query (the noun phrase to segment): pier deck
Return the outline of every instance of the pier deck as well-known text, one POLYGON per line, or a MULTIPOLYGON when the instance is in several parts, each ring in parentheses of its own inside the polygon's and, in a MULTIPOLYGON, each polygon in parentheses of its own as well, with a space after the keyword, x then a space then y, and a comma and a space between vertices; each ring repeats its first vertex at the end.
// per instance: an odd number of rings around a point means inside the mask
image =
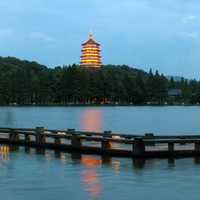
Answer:
POLYGON ((83 153, 125 157, 145 158, 180 157, 185 157, 200 156, 200 135, 188 135, 166 136, 156 136, 153 134, 135 135, 119 134, 108 131, 101 133, 87 132, 75 131, 74 129, 60 130, 49 130, 42 127, 36 127, 35 129, 19 128, 0 128, 0 144, 16 145, 33 147, 45 149, 53 149, 63 151, 77 151, 83 153))

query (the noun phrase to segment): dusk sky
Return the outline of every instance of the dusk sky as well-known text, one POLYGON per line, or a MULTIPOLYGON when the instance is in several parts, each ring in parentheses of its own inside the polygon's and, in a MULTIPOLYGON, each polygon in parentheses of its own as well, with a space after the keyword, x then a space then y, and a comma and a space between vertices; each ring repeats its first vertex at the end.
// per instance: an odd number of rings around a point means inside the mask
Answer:
POLYGON ((188 78, 195 78, 200 79, 200 0, 95 0, 1 0, 0 3, 0 56, 14 56, 23 59, 34 60, 50 67, 54 67, 58 65, 79 63, 81 44, 87 39, 89 30, 92 30, 95 38, 102 46, 102 60, 103 64, 125 64, 148 71, 150 68, 157 69, 166 75, 179 75, 188 78))

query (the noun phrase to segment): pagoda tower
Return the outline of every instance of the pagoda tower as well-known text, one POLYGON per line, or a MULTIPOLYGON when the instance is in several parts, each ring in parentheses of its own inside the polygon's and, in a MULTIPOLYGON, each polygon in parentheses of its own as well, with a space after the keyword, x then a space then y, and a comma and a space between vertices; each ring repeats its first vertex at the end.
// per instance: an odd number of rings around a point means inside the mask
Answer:
POLYGON ((81 56, 80 61, 80 66, 86 68, 90 68, 97 69, 101 67, 101 57, 100 52, 101 52, 100 48, 100 44, 97 43, 93 38, 93 34, 91 33, 89 33, 89 38, 86 42, 82 44, 81 56))

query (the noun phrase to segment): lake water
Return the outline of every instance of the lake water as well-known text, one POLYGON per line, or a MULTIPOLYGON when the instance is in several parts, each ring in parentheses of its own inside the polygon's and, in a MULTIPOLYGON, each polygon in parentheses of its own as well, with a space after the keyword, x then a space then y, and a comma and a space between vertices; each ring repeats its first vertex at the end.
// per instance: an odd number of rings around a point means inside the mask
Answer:
POLYGON ((0 127, 14 127, 27 128, 39 126, 43 126, 47 128, 56 129, 74 128, 78 130, 101 131, 106 130, 110 130, 121 133, 137 133, 142 134, 152 132, 156 134, 200 134, 200 107, 193 106, 189 107, 174 106, 164 107, 151 107, 146 106, 142 107, 0 107, 0 127))
MULTIPOLYGON (((0 190, 1 198, 5 200, 28 200, 42 199, 46 200, 69 199, 85 200, 96 199, 106 200, 110 199, 123 200, 136 199, 147 200, 164 199, 162 200, 174 199, 178 200, 189 199, 195 200, 199 199, 200 167, 200 158, 174 159, 158 159, 140 160, 121 158, 115 158, 56 152, 48 150, 42 152, 35 149, 13 148, 6 146, 0 146, 0 190)), ((99 131, 106 130, 123 133, 138 133, 153 132, 157 134, 196 134, 200 133, 200 107, 0 107, 0 126, 7 127, 32 127, 41 126, 58 129, 67 128, 75 128, 79 130, 99 131)))

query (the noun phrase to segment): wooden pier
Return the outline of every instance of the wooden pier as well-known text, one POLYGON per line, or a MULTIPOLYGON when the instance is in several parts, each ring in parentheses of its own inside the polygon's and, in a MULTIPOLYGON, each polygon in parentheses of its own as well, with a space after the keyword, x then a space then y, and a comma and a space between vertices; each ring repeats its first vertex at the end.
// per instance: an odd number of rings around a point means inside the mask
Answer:
POLYGON ((23 146, 33 147, 43 149, 53 149, 62 151, 66 151, 70 152, 75 151, 82 153, 93 154, 105 155, 110 156, 131 157, 136 158, 155 158, 178 157, 185 157, 200 156, 200 135, 190 135, 168 136, 155 136, 154 134, 148 133, 141 135, 132 135, 112 133, 111 131, 106 131, 102 133, 87 132, 75 131, 74 129, 58 130, 49 130, 42 127, 36 127, 35 129, 19 128, 0 128, 0 144, 16 145, 23 146))

